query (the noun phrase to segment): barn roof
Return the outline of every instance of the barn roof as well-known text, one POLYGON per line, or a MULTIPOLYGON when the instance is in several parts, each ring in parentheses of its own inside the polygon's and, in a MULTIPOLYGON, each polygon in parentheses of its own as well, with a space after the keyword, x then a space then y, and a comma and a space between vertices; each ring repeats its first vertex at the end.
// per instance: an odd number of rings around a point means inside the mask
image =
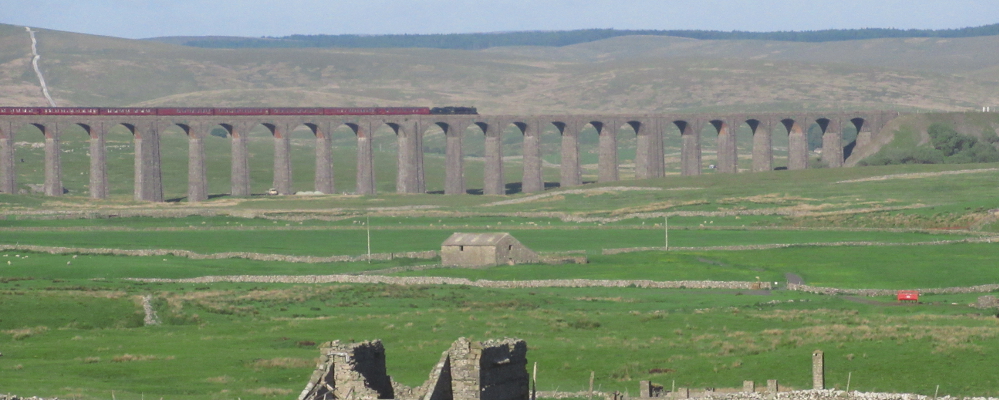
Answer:
POLYGON ((510 233, 458 233, 456 232, 442 243, 443 246, 493 246, 498 244, 505 238, 510 237, 510 233))

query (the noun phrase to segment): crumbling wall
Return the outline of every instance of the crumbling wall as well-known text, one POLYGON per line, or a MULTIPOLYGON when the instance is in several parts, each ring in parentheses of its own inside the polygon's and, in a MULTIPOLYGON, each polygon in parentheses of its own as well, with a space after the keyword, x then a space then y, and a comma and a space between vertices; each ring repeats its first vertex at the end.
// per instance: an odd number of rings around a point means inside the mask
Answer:
POLYGON ((309 382, 300 395, 298 400, 338 399, 349 400, 394 399, 395 395, 392 382, 386 371, 384 347, 379 340, 356 343, 342 343, 338 341, 328 342, 322 346, 320 361, 309 382))
POLYGON ((481 349, 481 354, 479 358, 479 376, 481 400, 525 400, 529 398, 530 389, 529 384, 530 379, 527 370, 527 346, 525 341, 516 339, 505 339, 497 341, 490 340, 480 343, 481 349))
POLYGON ((385 352, 380 341, 344 344, 338 341, 326 343, 323 347, 320 362, 306 387, 299 396, 299 400, 332 400, 336 399, 355 400, 385 399, 416 400, 529 400, 529 377, 527 373, 527 342, 517 339, 490 340, 483 342, 474 342, 461 337, 443 353, 424 384, 416 388, 410 388, 392 381, 385 371, 385 352))

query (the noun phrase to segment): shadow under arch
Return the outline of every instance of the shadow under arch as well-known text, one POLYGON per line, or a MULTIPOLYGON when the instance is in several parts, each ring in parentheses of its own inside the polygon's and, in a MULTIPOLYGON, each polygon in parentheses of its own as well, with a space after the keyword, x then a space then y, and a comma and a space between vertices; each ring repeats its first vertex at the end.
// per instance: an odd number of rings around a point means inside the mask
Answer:
POLYGON ((780 121, 788 133, 788 145, 787 170, 801 170, 808 168, 808 155, 807 132, 806 122, 811 122, 804 118, 795 119, 791 118, 785 118, 780 121))
POLYGON ((870 133, 862 134, 866 123, 867 123, 866 119, 862 117, 856 117, 849 120, 850 124, 854 129, 851 133, 847 131, 845 126, 842 139, 845 144, 843 147, 843 156, 844 162, 852 156, 854 151, 857 146, 862 146, 870 141, 870 133))
MULTIPOLYGON (((682 119, 669 121, 677 128, 680 134, 681 143, 680 156, 680 169, 681 175, 688 176, 695 176, 701 174, 702 153, 701 146, 701 134, 702 126, 698 126, 694 121, 682 119)), ((649 177, 662 176, 654 174, 657 171, 649 171, 649 177)))

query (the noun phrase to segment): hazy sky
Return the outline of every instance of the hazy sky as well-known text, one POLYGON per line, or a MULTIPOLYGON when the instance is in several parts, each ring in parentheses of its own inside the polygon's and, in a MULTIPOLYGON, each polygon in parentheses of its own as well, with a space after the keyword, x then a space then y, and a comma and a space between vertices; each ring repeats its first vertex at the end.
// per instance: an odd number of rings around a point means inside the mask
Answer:
POLYGON ((0 22, 19 25, 130 38, 201 35, 264 36, 281 36, 293 34, 345 34, 451 33, 532 30, 561 30, 593 28, 642 29, 687 29, 760 31, 879 27, 940 29, 983 25, 999 22, 999 0, 602 0, 214 0, 0 0, 0 22))

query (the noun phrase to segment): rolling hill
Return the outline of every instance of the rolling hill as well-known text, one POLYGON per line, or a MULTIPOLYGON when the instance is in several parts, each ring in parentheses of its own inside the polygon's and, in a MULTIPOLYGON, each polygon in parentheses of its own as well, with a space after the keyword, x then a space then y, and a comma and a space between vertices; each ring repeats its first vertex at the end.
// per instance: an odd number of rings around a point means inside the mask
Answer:
MULTIPOLYGON (((399 49, 210 49, 46 30, 37 32, 42 70, 59 105, 227 105, 231 106, 406 105, 475 105, 484 113, 584 113, 733 111, 738 110, 887 109, 953 111, 973 109, 999 103, 999 37, 882 39, 813 43, 742 40, 702 40, 656 36, 625 36, 561 47, 498 47, 485 50, 399 49)), ((30 65, 30 42, 22 27, 0 24, 0 105, 44 104, 30 65)))

